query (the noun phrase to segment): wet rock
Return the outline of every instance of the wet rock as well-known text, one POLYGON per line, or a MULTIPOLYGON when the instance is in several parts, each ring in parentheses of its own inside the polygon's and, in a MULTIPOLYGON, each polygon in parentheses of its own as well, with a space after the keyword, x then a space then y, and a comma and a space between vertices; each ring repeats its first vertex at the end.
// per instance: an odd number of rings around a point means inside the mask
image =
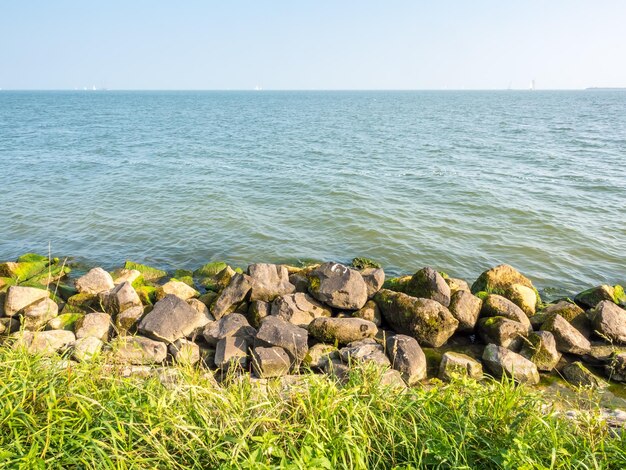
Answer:
POLYGON ((413 385, 426 377, 427 369, 426 357, 418 343, 414 338, 406 335, 393 335, 386 339, 386 352, 393 368, 399 372, 404 380, 409 385, 413 385))
POLYGON ((138 324, 138 331, 147 336, 154 339, 170 343, 181 338, 187 337, 197 329, 202 327, 210 321, 208 317, 200 313, 191 307, 183 300, 173 295, 168 295, 156 303, 153 309, 140 320, 138 324))
POLYGON ((504 296, 516 305, 528 316, 533 316, 536 312, 538 297, 535 290, 521 284, 513 284, 507 288, 504 296))
POLYGON ((108 341, 109 336, 112 325, 111 320, 111 316, 105 313, 99 312, 93 312, 85 315, 75 323, 75 330, 76 338, 79 339, 87 337, 94 337, 104 342, 108 341))
POLYGON ((58 305, 51 298, 45 298, 40 301, 25 307, 23 311, 22 324, 25 330, 36 331, 44 328, 49 321, 57 316, 58 316, 58 305))
POLYGON ((287 375, 290 369, 291 361, 289 356, 284 349, 277 347, 255 347, 252 353, 252 365, 255 375, 260 378, 277 377, 287 375))
POLYGON ((215 366, 224 371, 238 369, 245 370, 248 363, 248 357, 247 353, 248 345, 247 341, 241 337, 234 337, 232 336, 221 339, 217 344, 215 354, 215 366))
POLYGON ((49 298, 50 294, 48 290, 30 287, 16 286, 11 286, 8 289, 4 303, 4 312, 6 316, 13 316, 22 313, 25 308, 44 299, 49 298))
POLYGON ((336 346, 322 343, 317 343, 309 348, 308 352, 303 362, 304 365, 314 369, 323 369, 328 362, 334 360, 339 360, 339 354, 336 346))
POLYGON ((240 303, 244 302, 248 295, 252 286, 252 281, 247 275, 236 273, 233 276, 229 284, 223 290, 212 305, 211 312, 217 321, 224 316, 235 311, 240 303))
POLYGON ((414 274, 404 289, 407 294, 414 297, 434 300, 446 307, 449 307, 451 294, 450 288, 443 277, 437 271, 430 267, 425 267, 414 274))
POLYGON ((508 288, 515 284, 519 284, 534 289, 532 282, 510 265, 502 264, 483 272, 475 282, 471 285, 471 291, 475 294, 482 291, 488 293, 492 293, 501 295, 505 293, 508 288))
POLYGON ((199 292, 184 282, 175 280, 171 280, 163 285, 158 287, 156 291, 156 297, 157 301, 163 299, 167 295, 174 295, 184 300, 188 300, 199 296, 199 292))
POLYGON ((353 317, 358 318, 369 321, 375 324, 377 327, 381 325, 381 314, 377 304, 372 300, 368 300, 363 307, 352 314, 353 317))
POLYGON ((344 362, 351 364, 374 363, 380 366, 391 366, 391 362, 385 354, 383 347, 374 340, 370 338, 350 343, 345 347, 339 350, 339 355, 344 362))
POLYGON ((383 268, 378 268, 370 267, 362 270, 360 272, 367 287, 367 293, 368 299, 371 299, 382 287, 385 281, 385 274, 383 268))
POLYGON ((451 295, 458 291, 466 291, 470 292, 470 287, 468 283, 464 280, 456 278, 451 278, 449 277, 444 279, 450 288, 451 295))
POLYGON ((186 339, 181 338, 175 341, 168 346, 168 350, 174 361, 179 364, 188 365, 193 365, 200 361, 200 349, 199 345, 186 339))
POLYGON ((110 290, 114 287, 114 282, 112 276, 106 271, 99 267, 97 267, 92 269, 87 273, 79 278, 75 282, 75 286, 79 293, 98 294, 102 292, 110 290))
POLYGON ((374 323, 358 318, 339 318, 317 317, 308 326, 309 335, 323 342, 333 343, 346 344, 366 338, 371 338, 375 336, 378 330, 374 323))
POLYGON ((588 354, 591 350, 591 343, 577 330, 568 322, 564 318, 557 314, 547 320, 541 327, 542 330, 551 332, 555 338, 557 350, 564 353, 568 353, 580 355, 588 354))
POLYGON ((460 333, 469 333, 473 332, 479 316, 482 306, 482 300, 469 292, 469 290, 457 290, 452 294, 449 307, 449 310, 452 315, 459 323, 457 330, 460 333))
POLYGON ((481 315, 489 317, 493 317, 497 316, 504 317, 522 324, 530 330, 532 329, 530 321, 524 311, 511 301, 504 297, 499 295, 492 294, 487 296, 484 302, 481 311, 481 315))
POLYGON ((617 303, 615 300, 615 291, 614 287, 607 285, 601 285, 584 291, 576 295, 574 300, 578 304, 588 308, 593 308, 600 302, 605 300, 617 303))
POLYGON ((488 344, 485 349, 482 358, 484 364, 488 371, 493 374, 497 379, 505 375, 512 377, 516 381, 522 383, 535 384, 539 383, 540 377, 536 366, 532 362, 520 355, 508 349, 499 346, 495 344, 488 344))
POLYGON ((465 354, 449 351, 443 354, 439 369, 439 378, 448 381, 457 376, 466 376, 475 379, 481 379, 483 374, 482 364, 471 357, 465 354))
POLYGON ((420 345, 438 347, 444 344, 456 330, 458 322, 445 306, 431 299, 415 298, 402 293, 396 292, 386 289, 381 289, 374 298, 381 311, 383 317, 387 322, 397 333, 406 334, 417 339, 420 345))
POLYGON ((301 328, 275 316, 268 316, 262 322, 255 339, 255 347, 262 346, 275 346, 283 348, 288 354, 293 366, 299 366, 307 355, 308 349, 308 334, 306 329, 301 328))
POLYGON ((199 279, 199 284, 208 289, 215 291, 221 290, 224 286, 219 286, 217 280, 219 274, 228 275, 228 281, 235 272, 225 262, 221 262, 210 262, 199 268, 193 272, 193 276, 199 279))
POLYGON ((111 341, 111 358, 114 362, 138 365, 147 365, 161 363, 166 360, 167 352, 167 347, 165 343, 157 341, 141 336, 120 336, 111 341))
POLYGON ((279 317, 302 328, 306 328, 315 318, 322 317, 330 317, 332 314, 332 310, 317 301, 312 297, 303 293, 296 293, 276 298, 272 304, 271 309, 271 314, 279 317))
POLYGON ((621 308, 611 301, 603 300, 597 304, 595 308, 590 313, 594 330, 598 335, 612 343, 626 344, 626 310, 621 308))
POLYGON ((144 314, 144 307, 140 306, 134 306, 126 309, 120 313, 115 317, 115 327, 118 335, 124 336, 136 332, 137 326, 138 323, 144 314))
POLYGON ((142 303, 137 293, 130 283, 124 282, 105 292, 101 292, 99 295, 100 300, 106 312, 114 315, 118 314, 131 307, 141 306, 142 303))
POLYGON ((609 385, 590 371, 580 362, 576 361, 567 365, 561 369, 561 373, 570 384, 577 386, 583 386, 595 388, 604 388, 609 385))
POLYGON ((251 344, 257 331, 249 323, 244 315, 236 313, 231 313, 216 321, 208 323, 205 327, 202 334, 206 342, 210 345, 216 345, 221 340, 227 337, 241 337, 245 339, 251 344))
POLYGON ((100 353, 104 344, 101 340, 93 336, 88 336, 77 339, 72 345, 72 356, 76 361, 83 362, 91 360, 100 353))
POLYGON ((15 333, 17 340, 12 347, 16 348, 25 347, 28 353, 45 356, 50 356, 68 347, 76 339, 73 332, 62 330, 50 330, 46 331, 31 332, 27 331, 15 333))
POLYGON ((528 327, 516 321, 511 320, 504 317, 497 316, 480 319, 478 323, 478 332, 482 340, 487 344, 493 344, 516 351, 522 346, 524 339, 529 333, 528 327))
POLYGON ((271 314, 272 303, 267 302, 263 301, 251 301, 248 308, 247 318, 251 326, 255 328, 259 328, 261 323, 264 318, 271 314))
POLYGON ((289 280, 289 275, 287 267, 283 265, 279 265, 262 263, 248 265, 248 274, 252 282, 250 293, 250 301, 258 300, 270 302, 279 296, 283 296, 295 292, 295 286, 289 280))
POLYGON ((521 355, 534 363, 540 371, 551 371, 556 367, 562 355, 558 352, 553 334, 548 331, 533 332, 529 335, 520 352, 521 355))
POLYGON ((357 310, 363 307, 367 300, 367 295, 368 291, 367 286, 361 274, 357 271, 337 263, 325 263, 312 271, 309 276, 309 293, 318 300, 332 307, 348 310, 357 310))

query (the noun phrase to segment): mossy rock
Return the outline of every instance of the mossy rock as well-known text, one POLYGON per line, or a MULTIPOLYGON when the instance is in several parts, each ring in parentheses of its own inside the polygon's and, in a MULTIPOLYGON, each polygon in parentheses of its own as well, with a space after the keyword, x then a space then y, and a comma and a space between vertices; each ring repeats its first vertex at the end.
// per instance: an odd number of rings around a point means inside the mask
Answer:
POLYGON ((369 258, 363 257, 357 257, 352 260, 351 266, 357 270, 361 270, 369 268, 382 268, 381 264, 369 258))
POLYGON ((77 313, 85 312, 83 313, 99 310, 100 304, 98 296, 94 294, 86 293, 78 293, 68 298, 65 306, 62 313, 72 312, 77 313))
POLYGON ((138 271, 142 274, 143 278, 147 281, 156 281, 166 276, 167 274, 165 271, 149 266, 129 261, 126 261, 124 267, 126 269, 133 269, 138 271))
POLYGON ((71 268, 69 266, 55 265, 54 267, 50 267, 39 274, 29 279, 28 281, 31 282, 39 283, 43 285, 48 285, 52 283, 56 282, 63 278, 71 272, 71 268))
POLYGON ((208 263, 197 269, 193 271, 192 275, 198 278, 209 278, 213 277, 219 273, 228 266, 227 263, 221 261, 212 262, 208 263))
POLYGON ((193 278, 193 272, 189 270, 176 269, 174 273, 172 280, 176 280, 185 283, 191 287, 195 288, 195 284, 193 278))
POLYGON ((63 313, 54 318, 48 322, 47 329, 63 330, 74 331, 75 323, 80 319, 84 317, 84 313, 74 312, 68 313, 63 313))
POLYGON ((5 292, 10 287, 17 284, 17 283, 16 279, 9 277, 0 277, 0 292, 5 292))
POLYGON ((27 280, 40 273, 47 268, 49 263, 46 258, 46 261, 22 262, 13 263, 13 262, 2 263, 0 266, 0 275, 18 280, 18 282, 27 280))
POLYGON ((388 279, 383 283, 383 288, 388 289, 393 291, 406 293, 407 286, 412 277, 413 276, 408 276, 396 277, 388 279))
POLYGON ((74 285, 59 283, 59 284, 55 286, 57 293, 63 300, 67 301, 72 296, 77 294, 78 292, 74 285))
POLYGON ((519 284, 534 289, 532 282, 510 265, 503 264, 490 269, 482 273, 476 281, 471 285, 471 292, 475 294, 478 292, 483 291, 504 296, 507 289, 514 284, 519 284))
POLYGON ((141 285, 135 288, 135 289, 143 305, 153 305, 156 301, 157 288, 153 286, 149 285, 141 285))
POLYGON ((621 307, 626 307, 626 293, 624 289, 621 285, 615 285, 614 288, 614 300, 616 304, 623 306, 621 307))
MULTIPOLYGON (((21 255, 17 260, 17 262, 47 262, 49 261, 49 257, 47 256, 34 253, 28 253, 21 255)), ((53 262, 58 262, 58 258, 53 258, 55 259, 51 261, 53 262)))

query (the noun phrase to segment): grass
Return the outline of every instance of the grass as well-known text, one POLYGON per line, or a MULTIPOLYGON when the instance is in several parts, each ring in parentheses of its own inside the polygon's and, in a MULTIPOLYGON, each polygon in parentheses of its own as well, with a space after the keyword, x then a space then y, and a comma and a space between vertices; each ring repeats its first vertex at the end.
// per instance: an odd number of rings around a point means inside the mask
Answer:
POLYGON ((68 365, 61 357, 42 358, 0 347, 0 466, 4 468, 176 468, 528 468, 626 468, 626 437, 614 436, 595 415, 577 423, 540 411, 543 402, 538 393, 507 381, 488 381, 482 384, 464 380, 401 392, 382 386, 374 369, 355 370, 346 386, 341 387, 322 376, 308 375, 303 379, 307 386, 295 386, 288 391, 275 380, 267 389, 246 380, 233 380, 219 388, 198 369, 178 368, 178 380, 164 385, 156 378, 123 378, 113 373, 101 362, 68 365))

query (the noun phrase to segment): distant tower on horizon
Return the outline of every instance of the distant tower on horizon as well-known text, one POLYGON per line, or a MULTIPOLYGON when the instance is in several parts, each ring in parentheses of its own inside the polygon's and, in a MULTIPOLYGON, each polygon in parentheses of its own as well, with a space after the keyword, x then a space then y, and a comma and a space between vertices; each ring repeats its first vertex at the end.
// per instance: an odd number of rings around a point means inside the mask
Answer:
POLYGON ((535 86, 535 80, 533 80, 535 79, 531 80, 530 87, 530 91, 535 91, 536 87, 535 86))

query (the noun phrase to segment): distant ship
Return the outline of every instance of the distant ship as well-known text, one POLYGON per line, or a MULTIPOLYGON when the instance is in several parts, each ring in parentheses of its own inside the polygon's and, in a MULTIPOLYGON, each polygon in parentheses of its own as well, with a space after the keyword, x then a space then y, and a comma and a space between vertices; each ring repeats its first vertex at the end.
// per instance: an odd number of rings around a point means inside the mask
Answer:
POLYGON ((259 85, 256 85, 254 89, 256 91, 261 91, 262 89, 263 88, 259 85))
POLYGON ((529 90, 531 91, 535 91, 535 80, 533 79, 530 84, 530 86, 529 90))

